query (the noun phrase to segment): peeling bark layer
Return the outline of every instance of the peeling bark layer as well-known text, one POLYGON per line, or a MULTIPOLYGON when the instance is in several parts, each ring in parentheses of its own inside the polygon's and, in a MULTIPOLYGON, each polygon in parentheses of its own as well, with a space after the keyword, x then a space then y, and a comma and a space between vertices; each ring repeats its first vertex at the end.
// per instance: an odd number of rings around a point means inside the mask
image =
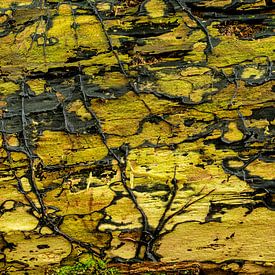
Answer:
MULTIPOLYGON (((121 263, 133 263, 143 261, 159 261, 163 263, 197 262, 189 268, 197 273, 201 262, 213 262, 203 266, 207 272, 214 272, 217 267, 225 272, 272 272, 275 258, 274 211, 275 170, 274 159, 274 22, 273 1, 186 1, 178 0, 114 1, 21 1, 0 1, 0 119, 0 267, 3 272, 43 270, 50 265, 65 264, 88 252, 96 256, 121 263)), ((142 266, 140 272, 162 270, 161 263, 149 268, 142 266)), ((172 272, 169 263, 165 271, 172 272)))

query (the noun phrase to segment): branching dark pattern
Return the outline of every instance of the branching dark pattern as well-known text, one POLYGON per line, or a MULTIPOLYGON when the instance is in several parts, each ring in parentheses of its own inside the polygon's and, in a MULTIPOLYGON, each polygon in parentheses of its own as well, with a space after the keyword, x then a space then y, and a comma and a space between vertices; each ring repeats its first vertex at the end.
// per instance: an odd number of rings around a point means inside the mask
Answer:
POLYGON ((1 117, 0 218, 0 259, 4 272, 13 267, 18 271, 45 265, 42 259, 28 256, 28 243, 38 248, 34 253, 56 253, 56 257, 48 260, 48 264, 55 264, 86 253, 120 262, 158 261, 171 258, 163 254, 161 247, 170 236, 181 239, 177 232, 187 224, 201 228, 209 224, 218 224, 237 209, 245 209, 244 219, 259 209, 268 215, 275 209, 274 200, 274 17, 272 0, 259 5, 256 1, 226 1, 222 5, 213 1, 172 0, 168 1, 91 1, 42 1, 34 0, 0 4, 0 113, 1 117))

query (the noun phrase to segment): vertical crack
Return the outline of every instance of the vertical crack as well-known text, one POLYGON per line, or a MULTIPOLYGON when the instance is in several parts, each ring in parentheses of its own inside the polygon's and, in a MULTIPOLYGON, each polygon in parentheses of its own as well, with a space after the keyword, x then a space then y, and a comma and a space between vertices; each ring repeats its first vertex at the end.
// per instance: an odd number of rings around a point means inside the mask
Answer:
POLYGON ((188 8, 184 0, 175 0, 184 12, 186 12, 188 16, 189 16, 191 20, 194 20, 206 36, 207 42, 207 47, 205 50, 206 55, 208 52, 211 53, 213 52, 213 47, 214 49, 211 39, 211 37, 207 29, 203 23, 200 19, 193 15, 192 11, 188 8))

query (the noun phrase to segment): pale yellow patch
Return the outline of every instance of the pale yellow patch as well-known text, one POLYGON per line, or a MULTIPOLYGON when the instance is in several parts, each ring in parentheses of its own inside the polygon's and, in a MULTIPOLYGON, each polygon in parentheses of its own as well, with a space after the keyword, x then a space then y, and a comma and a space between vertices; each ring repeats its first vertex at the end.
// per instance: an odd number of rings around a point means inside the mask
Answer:
POLYGON ((82 163, 84 159, 86 162, 93 162, 101 159, 107 155, 108 151, 102 141, 100 136, 96 135, 80 135, 68 134, 61 132, 45 131, 42 136, 38 139, 36 153, 41 159, 45 165, 52 165, 59 164, 63 162, 67 164, 71 164, 82 163))
POLYGON ((257 160, 253 162, 246 168, 248 170, 250 175, 254 176, 258 176, 261 177, 266 180, 274 180, 275 176, 275 163, 271 163, 258 160, 257 160))
POLYGON ((112 231, 112 238, 113 236, 111 243, 111 249, 107 250, 106 253, 108 258, 119 257, 121 257, 125 259, 131 259, 135 257, 135 253, 137 245, 137 242, 135 242, 139 239, 135 236, 130 236, 135 234, 128 233, 126 237, 120 235, 124 235, 118 230, 116 231, 112 231))
POLYGON ((9 135, 7 138, 7 144, 10 146, 16 147, 19 146, 19 142, 18 138, 14 135, 9 135))
POLYGON ((183 96, 188 97, 192 90, 192 84, 189 82, 184 80, 178 79, 168 79, 164 80, 158 80, 157 82, 160 88, 160 91, 166 94, 174 96, 183 96))
MULTIPOLYGON (((102 186, 95 186, 91 184, 91 188, 85 188, 81 190, 77 190, 77 186, 81 179, 77 179, 69 178, 67 182, 63 184, 64 190, 61 195, 59 189, 57 189, 47 193, 47 195, 44 200, 46 204, 54 205, 54 206, 59 208, 59 215, 84 214, 88 214, 93 212, 98 211, 109 205, 112 201, 114 197, 114 192, 110 189, 108 185, 101 181, 102 186), (75 192, 71 192, 72 189, 75 192)), ((91 183, 95 183, 94 181, 91 183)))
POLYGON ((229 142, 236 142, 242 140, 243 136, 243 134, 238 128, 236 123, 234 122, 230 122, 228 125, 228 130, 223 136, 224 139, 229 142))
POLYGON ((25 192, 28 192, 32 190, 32 188, 30 184, 29 179, 25 177, 22 177, 21 180, 22 187, 25 192))
POLYGON ((241 76, 244 79, 252 78, 255 79, 259 79, 263 77, 265 73, 265 70, 261 70, 253 67, 249 67, 245 68, 241 76))
POLYGON ((230 160, 232 161, 228 161, 230 162, 228 163, 230 167, 234 168, 238 168, 243 166, 244 164, 244 162, 236 160, 230 160))
POLYGON ((60 236, 41 236, 40 234, 36 233, 17 232, 13 234, 5 235, 5 241, 15 244, 15 249, 11 249, 7 248, 4 252, 6 256, 6 260, 9 262, 15 261, 16 262, 22 262, 28 264, 28 268, 34 268, 37 272, 37 267, 42 266, 46 266, 51 264, 60 263, 62 259, 66 257, 70 254, 71 250, 71 243, 64 238, 60 236), (43 249, 39 249, 41 245, 43 249))
POLYGON ((96 77, 92 82, 100 86, 102 89, 117 88, 124 86, 128 83, 127 79, 125 77, 122 73, 116 72, 108 72, 102 77, 96 77))
POLYGON ((43 235, 52 234, 53 232, 51 229, 45 226, 41 228, 40 233, 43 235))
POLYGON ((33 92, 37 95, 38 95, 44 92, 45 88, 46 81, 42 79, 35 79, 27 81, 27 83, 30 87, 33 92))
POLYGON ((13 201, 5 201, 2 206, 3 206, 4 209, 8 210, 13 208, 15 204, 15 202, 13 201))
POLYGON ((91 114, 88 112, 85 106, 81 100, 76 100, 68 105, 68 112, 74 113, 83 121, 91 120, 92 118, 91 114))
POLYGON ((127 224, 131 222, 131 228, 139 228, 141 224, 140 224, 139 220, 140 214, 136 208, 131 200, 127 198, 122 198, 115 203, 110 206, 105 210, 108 216, 109 214, 112 219, 112 222, 117 223, 121 223, 123 220, 123 224, 119 225, 106 223, 107 224, 101 224, 99 228, 100 230, 104 230, 108 229, 115 230, 119 228, 121 230, 124 228, 128 228, 127 224))
POLYGON ((151 0, 147 2, 145 6, 146 9, 149 14, 149 16, 153 18, 162 17, 164 16, 165 9, 166 7, 165 3, 161 0, 151 0))
POLYGON ((187 223, 178 225, 174 231, 164 236, 158 243, 157 253, 163 256, 162 260, 167 262, 176 261, 197 261, 197 259, 204 261, 224 262, 226 260, 237 258, 255 261, 274 261, 275 239, 273 229, 275 214, 274 212, 264 208, 259 208, 255 209, 249 215, 245 215, 246 208, 236 208, 231 210, 225 209, 226 213, 222 217, 222 223, 211 222, 203 224, 195 223, 187 223), (171 253, 171 246, 173 249, 173 253, 171 253), (253 241, 250 237, 253 236, 253 241))
POLYGON ((38 222, 38 220, 30 214, 28 212, 29 208, 27 207, 17 207, 16 209, 11 211, 12 212, 5 212, 0 218, 0 225, 1 231, 6 232, 10 232, 19 230, 24 231, 28 231, 32 230, 37 226, 38 222))

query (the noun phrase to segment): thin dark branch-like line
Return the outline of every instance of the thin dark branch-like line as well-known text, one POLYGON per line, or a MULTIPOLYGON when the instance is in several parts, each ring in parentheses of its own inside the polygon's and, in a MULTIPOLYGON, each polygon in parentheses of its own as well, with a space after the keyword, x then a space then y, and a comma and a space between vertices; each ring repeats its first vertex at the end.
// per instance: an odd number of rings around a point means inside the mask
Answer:
MULTIPOLYGON (((77 240, 62 232, 52 220, 52 218, 48 215, 46 211, 47 207, 43 200, 43 196, 37 186, 35 181, 34 168, 34 164, 33 162, 36 157, 33 153, 28 143, 28 139, 26 131, 26 127, 28 126, 28 121, 26 117, 25 110, 25 101, 29 96, 28 92, 26 89, 26 84, 24 79, 21 84, 21 118, 22 130, 21 130, 23 138, 23 147, 18 150, 27 155, 29 162, 28 175, 27 175, 31 188, 37 199, 40 207, 37 207, 35 203, 31 197, 29 197, 27 192, 23 188, 20 178, 16 174, 13 170, 13 174, 18 184, 18 191, 23 194, 32 209, 42 216, 39 220, 41 224, 45 224, 57 234, 62 236, 70 242, 75 243, 88 250, 95 254, 95 255, 100 256, 101 254, 96 251, 94 245, 90 244, 77 240)), ((5 135, 5 131, 3 121, 2 122, 2 135, 5 135)))
POLYGON ((115 56, 119 65, 121 71, 127 78, 129 77, 125 70, 121 61, 117 53, 114 48, 110 37, 107 32, 105 25, 102 18, 99 13, 98 10, 93 3, 89 0, 87 0, 87 1, 89 5, 92 9, 95 15, 99 21, 101 25, 103 31, 108 43, 110 49, 115 56))
POLYGON ((185 210, 192 205, 208 196, 209 195, 216 190, 214 189, 210 191, 204 195, 200 197, 199 198, 192 201, 190 200, 180 209, 169 216, 164 220, 164 224, 163 227, 164 227, 166 223, 172 219, 174 217, 183 213, 184 213, 185 210))
POLYGON ((197 18, 197 17, 193 15, 192 11, 187 7, 184 1, 180 0, 176 0, 176 1, 180 7, 181 7, 183 11, 187 13, 189 17, 197 23, 201 29, 205 34, 207 39, 207 47, 211 54, 213 52, 213 48, 214 48, 212 43, 211 38, 207 29, 201 21, 201 20, 197 18))
MULTIPOLYGON (((113 46, 111 38, 108 33, 107 31, 103 20, 99 13, 98 9, 95 6, 90 0, 87 0, 87 1, 89 5, 92 9, 95 15, 99 21, 101 25, 103 31, 108 43, 110 51, 113 53, 118 63, 120 69, 122 73, 128 80, 128 82, 133 91, 138 95, 140 93, 136 83, 128 79, 131 77, 129 75, 125 70, 123 64, 120 59, 117 52, 115 50, 113 46)), ((146 105, 145 106, 146 108, 146 105)))
POLYGON ((178 188, 176 176, 176 167, 175 165, 174 171, 174 175, 172 180, 173 188, 171 192, 171 195, 169 200, 165 208, 165 210, 162 215, 162 216, 159 221, 158 225, 154 232, 154 235, 155 237, 159 235, 159 234, 163 228, 165 224, 165 220, 167 212, 170 210, 173 203, 175 199, 178 188))
MULTIPOLYGON (((126 172, 127 154, 125 154, 124 159, 124 164, 121 160, 107 144, 107 139, 105 134, 102 130, 101 124, 97 116, 87 102, 87 99, 83 84, 81 68, 79 63, 79 72, 80 87, 83 97, 85 106, 95 120, 97 128, 102 140, 108 151, 117 161, 120 169, 121 181, 124 188, 128 194, 137 209, 141 215, 142 219, 142 227, 143 225, 142 235, 147 234, 151 235, 148 229, 149 227, 148 219, 145 213, 139 204, 135 195, 132 190, 128 187, 127 182, 126 172)), ((107 32, 105 25, 97 9, 91 1, 87 0, 89 5, 98 19, 100 23, 108 43, 110 49, 115 56, 119 65, 121 71, 126 78, 129 79, 129 76, 124 69, 122 62, 121 62, 117 53, 114 49, 111 39, 107 32)), ((138 94, 138 89, 135 83, 129 82, 131 87, 133 88, 134 92, 138 94)), ((141 247, 142 240, 140 240, 139 245, 137 249, 137 255, 141 247)))

